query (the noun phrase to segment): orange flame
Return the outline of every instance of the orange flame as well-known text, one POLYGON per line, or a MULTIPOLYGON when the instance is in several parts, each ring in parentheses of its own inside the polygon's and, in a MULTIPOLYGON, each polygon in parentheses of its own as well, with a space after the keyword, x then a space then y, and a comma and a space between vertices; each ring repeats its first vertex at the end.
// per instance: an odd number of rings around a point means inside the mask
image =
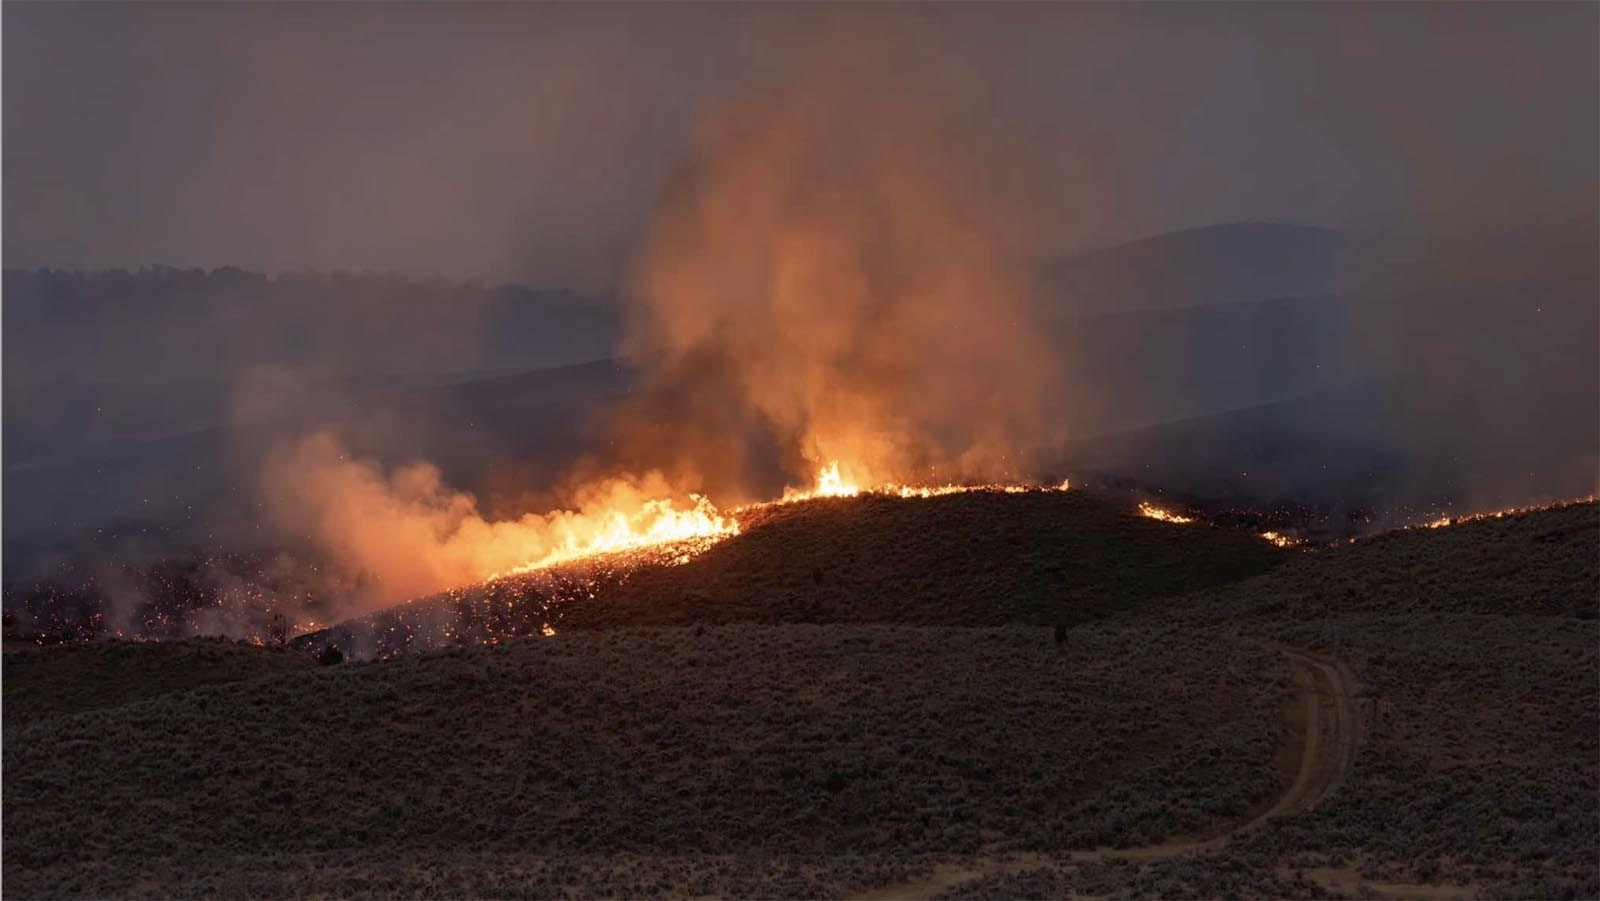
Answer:
MULTIPOLYGON (((1062 492, 1070 489, 1070 479, 1065 479, 1057 485, 1049 486, 998 483, 976 484, 911 485, 893 482, 887 482, 868 489, 843 476, 840 462, 834 459, 821 467, 814 485, 809 489, 787 488, 780 499, 771 503, 791 503, 825 497, 853 497, 863 494, 871 494, 905 498, 926 498, 978 491, 995 491, 1007 493, 1020 493, 1042 491, 1062 492)), ((760 507, 766 504, 756 504, 751 507, 760 507)))
POLYGON ((1432 529, 1480 521, 1503 518, 1509 516, 1574 504, 1591 502, 1600 496, 1590 495, 1585 497, 1544 504, 1513 507, 1497 510, 1454 515, 1442 515, 1435 519, 1413 526, 1432 529))
POLYGON ((460 586, 501 579, 591 558, 626 554, 623 566, 683 564, 740 530, 739 515, 746 509, 818 498, 836 498, 870 494, 907 498, 924 498, 969 491, 1053 491, 1067 488, 1014 485, 907 485, 891 482, 871 489, 855 479, 851 465, 833 459, 819 468, 812 488, 786 490, 778 500, 724 512, 703 494, 680 494, 660 472, 595 480, 576 489, 571 508, 504 519, 487 518, 478 511, 476 497, 449 489, 436 467, 418 463, 388 471, 375 461, 352 458, 332 436, 322 432, 272 454, 266 473, 268 509, 276 524, 320 543, 342 571, 366 577, 366 587, 351 602, 370 608, 460 586))
POLYGON ((590 557, 670 546, 676 552, 666 557, 664 562, 675 564, 684 563, 704 548, 739 531, 738 520, 721 513, 706 497, 692 494, 693 507, 678 509, 670 499, 661 498, 645 501, 637 510, 626 512, 615 509, 593 516, 572 515, 565 521, 567 528, 556 544, 539 557, 487 576, 488 582, 590 557))
POLYGON ((780 502, 787 503, 822 497, 854 497, 862 491, 860 487, 842 476, 839 462, 835 460, 822 467, 818 474, 814 487, 810 489, 786 489, 780 502))
POLYGON ((1259 534, 1261 538, 1279 547, 1295 547, 1303 542, 1299 539, 1285 535, 1276 531, 1268 530, 1259 534))
POLYGON ((1165 522, 1180 524, 1188 524, 1194 522, 1193 518, 1184 516, 1161 509, 1146 502, 1140 502, 1138 509, 1139 513, 1143 516, 1165 522))

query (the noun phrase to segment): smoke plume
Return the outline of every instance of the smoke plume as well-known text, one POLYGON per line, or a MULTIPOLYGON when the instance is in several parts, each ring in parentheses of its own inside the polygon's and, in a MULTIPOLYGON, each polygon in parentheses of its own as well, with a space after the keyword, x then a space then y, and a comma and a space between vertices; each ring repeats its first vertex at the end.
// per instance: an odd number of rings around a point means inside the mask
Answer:
POLYGON ((691 157, 663 197, 637 275, 638 304, 629 351, 649 372, 646 390, 618 424, 634 464, 647 461, 692 482, 710 478, 715 491, 749 491, 761 478, 755 448, 774 448, 787 478, 809 479, 821 465, 838 460, 847 479, 863 483, 1014 476, 1025 470, 1042 434, 1039 412, 1051 376, 1049 357, 1030 321, 1024 294, 1034 263, 1024 208, 1009 185, 1021 159, 991 143, 1007 131, 977 110, 974 79, 939 56, 929 36, 910 28, 893 41, 846 38, 835 32, 796 57, 809 61, 733 100, 700 123, 691 157))
POLYGON ((680 495, 657 472, 611 477, 581 486, 568 495, 569 509, 494 521, 479 514, 476 498, 445 486, 437 467, 419 461, 386 473, 376 462, 352 458, 332 434, 318 432, 272 454, 265 468, 266 515, 286 534, 306 541, 358 580, 358 605, 374 606, 478 581, 518 567, 625 548, 635 541, 682 539, 713 533, 726 524, 702 499, 680 495))
POLYGON ((727 526, 695 490, 724 502, 773 496, 776 483, 808 484, 822 466, 837 462, 845 480, 859 484, 987 479, 1024 475, 1043 434, 1039 414, 1052 371, 1027 314, 1025 291, 1032 275, 1027 223, 1011 190, 1017 156, 984 143, 1005 130, 975 114, 971 83, 938 59, 933 41, 915 29, 889 29, 870 44, 824 28, 823 43, 709 113, 699 125, 688 160, 665 192, 637 267, 633 328, 625 351, 646 372, 643 390, 614 415, 610 453, 584 461, 568 479, 572 509, 493 522, 480 514, 475 497, 446 488, 434 466, 414 463, 387 474, 374 462, 352 460, 330 435, 315 435, 278 454, 267 464, 268 513, 286 532, 306 539, 348 571, 370 577, 372 601, 389 601, 481 579, 490 573, 621 541, 606 532, 663 537, 709 534, 727 526))

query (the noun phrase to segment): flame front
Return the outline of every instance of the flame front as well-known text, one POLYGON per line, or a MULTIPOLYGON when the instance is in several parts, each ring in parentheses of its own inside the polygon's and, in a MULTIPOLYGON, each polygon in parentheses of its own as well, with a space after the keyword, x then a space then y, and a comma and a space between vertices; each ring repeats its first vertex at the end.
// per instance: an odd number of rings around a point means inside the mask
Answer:
POLYGON ((822 467, 817 476, 814 487, 807 489, 786 489, 780 502, 788 503, 823 497, 854 497, 861 493, 860 487, 842 476, 840 463, 835 459, 822 467))
MULTIPOLYGON (((449 489, 437 468, 420 462, 387 471, 376 461, 353 458, 331 434, 318 433, 273 454, 267 466, 267 511, 277 524, 321 545, 340 570, 360 583, 360 592, 350 594, 346 615, 453 588, 538 571, 589 558, 625 554, 621 567, 682 564, 740 530, 739 517, 749 507, 723 511, 704 495, 683 493, 659 472, 599 478, 575 487, 565 508, 500 520, 480 514, 475 496, 449 489)), ((868 471, 855 463, 832 459, 820 465, 810 488, 786 490, 778 499, 754 507, 869 494, 921 499, 966 491, 1041 491, 1066 489, 1023 485, 911 485, 891 483, 870 487, 856 475, 868 471)))
POLYGON ((1138 509, 1139 513, 1143 516, 1165 522, 1180 524, 1188 524, 1194 522, 1193 518, 1170 512, 1154 506, 1146 502, 1140 502, 1138 509))
POLYGON ((700 495, 690 495, 693 505, 686 509, 678 509, 671 500, 663 498, 646 501, 635 511, 610 510, 597 515, 572 517, 558 542, 535 559, 486 576, 489 581, 595 556, 638 551, 649 548, 670 548, 673 552, 663 557, 664 562, 682 563, 710 545, 739 532, 738 521, 731 516, 722 514, 710 500, 700 495))
POLYGON ((1414 526, 1433 529, 1480 521, 1498 519, 1563 505, 1594 502, 1600 495, 1592 495, 1551 503, 1511 507, 1497 510, 1476 512, 1463 514, 1446 514, 1414 526))
MULTIPOLYGON (((906 498, 926 498, 978 491, 995 491, 1007 493, 1020 493, 1042 491, 1068 491, 1071 481, 1067 479, 1053 486, 1008 483, 918 485, 888 482, 866 489, 843 475, 844 470, 839 461, 833 460, 820 467, 815 483, 811 488, 787 488, 780 499, 771 503, 784 504, 829 497, 854 497, 864 494, 870 494, 906 498)), ((767 506, 759 503, 751 507, 767 506)))
POLYGON ((488 581, 527 573, 590 557, 619 553, 650 552, 651 561, 675 566, 685 563, 721 540, 739 533, 738 513, 759 508, 823 498, 846 498, 869 494, 903 498, 927 498, 976 491, 1015 493, 1069 490, 1069 479, 1052 486, 1013 484, 953 484, 916 486, 891 482, 865 489, 844 474, 848 469, 834 459, 821 466, 811 488, 787 488, 779 499, 738 508, 725 514, 704 496, 692 495, 693 507, 681 510, 665 499, 646 501, 634 512, 610 511, 600 515, 573 515, 572 527, 563 540, 526 562, 488 575, 488 581))
POLYGON ((1302 541, 1294 537, 1272 530, 1260 532, 1259 537, 1268 542, 1276 546, 1285 548, 1298 546, 1302 541))

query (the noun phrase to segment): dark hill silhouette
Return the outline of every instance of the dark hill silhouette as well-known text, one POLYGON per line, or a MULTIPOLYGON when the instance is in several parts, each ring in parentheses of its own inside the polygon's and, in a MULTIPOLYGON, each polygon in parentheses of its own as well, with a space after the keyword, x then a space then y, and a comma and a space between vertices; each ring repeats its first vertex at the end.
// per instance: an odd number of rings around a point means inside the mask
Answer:
POLYGON ((1335 289, 1339 256, 1346 248, 1346 241, 1339 233, 1321 228, 1281 222, 1238 222, 1186 229, 1074 255, 1052 264, 1040 277, 1039 288, 1060 314, 1208 305, 1331 292, 1335 289))
POLYGON ((907 878, 941 877, 956 897, 1103 895, 1110 879, 1200 897, 1420 896, 1593 897, 1599 657, 1593 640, 1600 519, 1591 503, 1293 553, 1259 576, 1145 604, 1070 629, 1060 645, 1046 626, 916 626, 916 595, 890 600, 868 572, 898 570, 936 613, 990 613, 1008 602, 1008 566, 1064 586, 1079 576, 1047 572, 1051 559, 1117 576, 1123 553, 1153 563, 1174 558, 1154 530, 1229 558, 1235 550, 1224 529, 1118 521, 1086 495, 951 496, 938 504, 845 502, 791 506, 744 537, 764 543, 666 571, 652 591, 664 612, 599 600, 594 628, 365 664, 314 667, 275 652, 213 644, 99 644, 6 650, 6 881, 24 896, 180 895, 721 896, 844 896, 873 889, 904 898, 907 878), (827 557, 852 594, 898 621, 634 627, 630 622, 794 613, 792 605, 745 606, 738 585, 765 582, 782 592, 822 586, 801 563, 827 557), (891 555, 894 541, 931 552, 934 567, 970 562, 997 583, 967 604, 891 555), (1308 806, 1247 831, 1239 826, 1294 792, 1307 760, 1343 759, 1308 806), (845 512, 884 527, 915 510, 947 513, 915 532, 876 536, 838 521, 845 512), (1294 661, 1324 661, 1345 691, 1308 684, 1294 661), (698 599, 670 581, 692 575, 714 587, 698 599), (960 515, 1003 505, 1016 523, 960 515), (1183 843, 1181 858, 1159 854, 1164 842, 1183 843), (1099 563, 1080 556, 1103 537, 1099 563))
POLYGON ((549 623, 559 630, 733 622, 786 623, 895 622, 958 626, 1083 622, 1154 599, 1247 578, 1293 556, 1245 530, 1158 522, 1138 514, 1134 497, 1076 491, 1015 493, 984 491, 918 499, 865 495, 759 508, 740 515, 741 532, 681 565, 647 565, 634 569, 608 558, 447 592, 296 639, 295 645, 309 651, 335 644, 365 656, 534 633, 549 623))

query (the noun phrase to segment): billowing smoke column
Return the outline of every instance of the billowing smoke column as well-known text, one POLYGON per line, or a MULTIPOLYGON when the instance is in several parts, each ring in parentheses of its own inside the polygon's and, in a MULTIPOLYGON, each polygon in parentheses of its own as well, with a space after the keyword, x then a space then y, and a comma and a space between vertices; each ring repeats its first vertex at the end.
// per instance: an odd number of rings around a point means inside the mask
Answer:
POLYGON ((288 535, 309 540, 343 569, 370 579, 372 602, 391 601, 582 553, 727 534, 735 526, 696 491, 725 503, 773 498, 782 484, 809 484, 824 466, 849 485, 940 483, 1024 477, 1042 432, 1039 406, 1050 379, 1047 353, 1025 314, 1029 231, 1001 188, 1013 173, 981 144, 998 129, 972 118, 959 81, 943 74, 924 47, 854 43, 830 31, 826 49, 800 55, 811 63, 715 110, 700 126, 688 166, 665 194, 638 267, 634 327, 626 351, 646 372, 644 390, 616 414, 610 451, 583 462, 568 480, 575 509, 492 522, 479 514, 475 498, 444 487, 435 468, 421 463, 386 475, 376 464, 349 459, 333 439, 319 434, 274 457, 267 471, 268 513, 288 535))
POLYGON ((637 275, 639 303, 630 353, 646 366, 648 388, 619 421, 633 464, 661 466, 689 481, 707 479, 713 493, 762 491, 757 449, 776 449, 788 479, 812 477, 820 466, 838 460, 846 480, 862 484, 1013 477, 1023 474, 1043 432, 1039 406, 1050 381, 1049 357, 1025 307, 1031 233, 1006 188, 1017 164, 987 144, 1002 130, 976 113, 958 72, 932 64, 934 50, 921 44, 851 41, 832 34, 825 46, 801 55, 809 66, 736 99, 701 122, 691 161, 665 194, 637 275))

